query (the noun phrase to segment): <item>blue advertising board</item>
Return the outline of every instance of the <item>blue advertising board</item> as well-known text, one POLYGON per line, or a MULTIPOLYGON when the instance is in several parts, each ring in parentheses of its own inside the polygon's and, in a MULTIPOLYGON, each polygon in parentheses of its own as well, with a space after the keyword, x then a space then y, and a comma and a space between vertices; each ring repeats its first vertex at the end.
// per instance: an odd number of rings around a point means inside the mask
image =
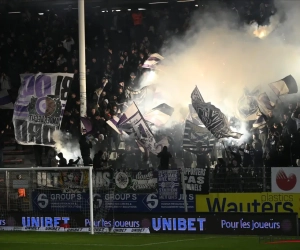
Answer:
POLYGON ((50 212, 55 211, 78 212, 84 211, 89 205, 89 198, 87 193, 64 193, 61 191, 47 190, 42 191, 36 191, 32 192, 32 205, 34 211, 46 211, 50 212))
MULTIPOLYGON (((95 194, 94 200, 94 204, 99 208, 103 206, 116 212, 184 212, 184 207, 183 196, 181 193, 177 199, 159 199, 159 195, 155 193, 147 194, 115 194, 113 199, 107 194, 95 194)), ((187 196, 188 210, 190 212, 195 212, 195 195, 190 194, 187 196)))
MULTIPOLYGON (((99 210, 104 207, 108 210, 116 212, 184 212, 183 194, 179 194, 177 199, 159 199, 159 194, 155 193, 145 194, 117 193, 113 194, 106 194, 94 194, 94 209, 96 213, 99 208, 99 210)), ((89 198, 88 193, 64 193, 57 191, 49 191, 43 192, 32 192, 33 201, 32 203, 34 211, 53 212, 53 211, 70 212, 82 212, 89 209, 89 198)), ((195 212, 195 194, 187 194, 188 212, 195 212)))

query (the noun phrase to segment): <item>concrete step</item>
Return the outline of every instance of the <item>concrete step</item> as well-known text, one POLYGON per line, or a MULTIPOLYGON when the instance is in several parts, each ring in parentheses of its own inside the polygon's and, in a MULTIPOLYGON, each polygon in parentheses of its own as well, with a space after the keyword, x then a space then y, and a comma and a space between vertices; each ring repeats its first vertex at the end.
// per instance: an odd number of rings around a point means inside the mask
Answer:
POLYGON ((4 150, 3 153, 3 155, 21 155, 19 156, 25 155, 23 156, 30 154, 32 154, 32 150, 4 150))

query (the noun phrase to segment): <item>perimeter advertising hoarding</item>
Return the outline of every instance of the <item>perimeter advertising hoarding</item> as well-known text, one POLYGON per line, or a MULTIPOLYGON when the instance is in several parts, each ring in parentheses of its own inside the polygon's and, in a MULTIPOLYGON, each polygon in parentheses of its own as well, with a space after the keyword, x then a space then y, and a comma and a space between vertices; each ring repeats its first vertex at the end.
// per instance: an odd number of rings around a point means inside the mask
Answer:
MULTIPOLYGON (((178 192, 178 197, 169 199, 162 197, 159 200, 159 194, 154 193, 148 194, 116 193, 116 194, 105 194, 94 194, 94 207, 96 211, 105 208, 107 210, 117 212, 127 212, 125 213, 136 212, 142 213, 149 212, 184 212, 184 206, 183 195, 178 192)), ((86 193, 63 193, 60 191, 48 190, 44 191, 43 190, 32 192, 32 206, 34 211, 47 212, 57 211, 70 212, 85 212, 89 206, 89 195, 86 193)), ((191 212, 195 212, 195 194, 188 194, 187 196, 188 210, 191 212)))
MULTIPOLYGON (((148 228, 151 233, 170 233, 199 234, 245 235, 279 235, 294 236, 298 234, 297 213, 270 213, 266 214, 262 213, 172 213, 147 213, 143 214, 133 213, 117 213, 113 215, 109 214, 105 219, 94 220, 95 229, 107 228, 122 229, 131 228, 135 229, 148 228)), ((83 214, 73 213, 63 216, 58 213, 46 214, 39 214, 35 213, 13 213, 1 218, 2 224, 0 230, 5 230, 5 226, 13 230, 25 230, 40 231, 46 228, 51 231, 54 228, 59 228, 67 225, 68 231, 79 231, 90 226, 90 221, 88 217, 83 214)))
POLYGON ((300 211, 300 194, 273 193, 263 192, 265 193, 212 193, 208 195, 196 195, 196 212, 210 212, 214 213, 219 212, 242 212, 275 213, 279 212, 294 213, 292 212, 299 213, 300 211))
POLYGON ((290 167, 281 168, 279 167, 272 167, 271 172, 271 181, 272 193, 279 193, 277 192, 284 193, 300 193, 300 168, 290 167))

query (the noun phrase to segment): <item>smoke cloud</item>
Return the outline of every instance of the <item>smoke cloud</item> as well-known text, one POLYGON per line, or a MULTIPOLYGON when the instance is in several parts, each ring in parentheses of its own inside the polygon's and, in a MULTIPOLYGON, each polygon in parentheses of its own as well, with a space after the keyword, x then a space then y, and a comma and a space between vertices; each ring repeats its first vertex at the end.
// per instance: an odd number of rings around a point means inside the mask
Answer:
MULTIPOLYGON (((197 85, 205 101, 210 102, 221 109, 226 115, 231 116, 236 115, 237 101, 243 93, 245 87, 250 90, 258 85, 271 83, 292 74, 298 83, 300 80, 300 55, 299 46, 294 44, 293 41, 299 41, 300 31, 297 27, 300 20, 300 16, 296 12, 300 4, 295 1, 291 3, 287 3, 278 7, 280 12, 270 19, 271 25, 259 28, 253 26, 237 27, 237 20, 229 14, 219 10, 213 14, 205 13, 195 14, 192 20, 193 26, 182 39, 172 39, 161 52, 164 58, 162 70, 157 73, 157 77, 151 76, 151 83, 157 84, 164 95, 160 103, 165 102, 175 108, 174 116, 185 118, 182 113, 187 112, 187 107, 190 102, 190 95, 196 84, 197 85), (286 13, 284 22, 279 22, 282 12, 286 13), (264 39, 257 38, 262 31, 264 35, 264 39)), ((141 85, 146 86, 150 81, 144 80, 141 85)), ((146 103, 150 107, 154 107, 153 103, 146 103)))
MULTIPOLYGON (((52 137, 55 143, 55 148, 57 152, 58 153, 62 153, 65 159, 69 162, 70 159, 72 159, 76 160, 78 158, 76 157, 81 157, 81 153, 79 145, 78 140, 72 138, 70 134, 62 132, 62 131, 57 130, 53 133, 52 137)), ((82 160, 79 161, 79 162, 80 163, 82 160)))

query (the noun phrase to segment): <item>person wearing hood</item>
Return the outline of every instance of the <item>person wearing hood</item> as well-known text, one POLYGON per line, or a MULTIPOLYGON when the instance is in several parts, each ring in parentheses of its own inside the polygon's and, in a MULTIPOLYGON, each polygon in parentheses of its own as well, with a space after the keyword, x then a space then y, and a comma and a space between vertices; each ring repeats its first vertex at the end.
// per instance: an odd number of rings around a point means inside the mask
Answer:
POLYGON ((159 170, 168 170, 169 166, 170 157, 171 159, 172 157, 172 156, 170 152, 168 152, 168 150, 167 146, 164 146, 161 152, 159 153, 158 153, 157 157, 161 159, 160 160, 159 170))
POLYGON ((89 166, 91 162, 90 153, 90 149, 92 148, 92 144, 91 142, 87 140, 86 135, 86 130, 83 130, 83 132, 80 138, 79 143, 80 145, 80 149, 84 165, 85 166, 89 166))

